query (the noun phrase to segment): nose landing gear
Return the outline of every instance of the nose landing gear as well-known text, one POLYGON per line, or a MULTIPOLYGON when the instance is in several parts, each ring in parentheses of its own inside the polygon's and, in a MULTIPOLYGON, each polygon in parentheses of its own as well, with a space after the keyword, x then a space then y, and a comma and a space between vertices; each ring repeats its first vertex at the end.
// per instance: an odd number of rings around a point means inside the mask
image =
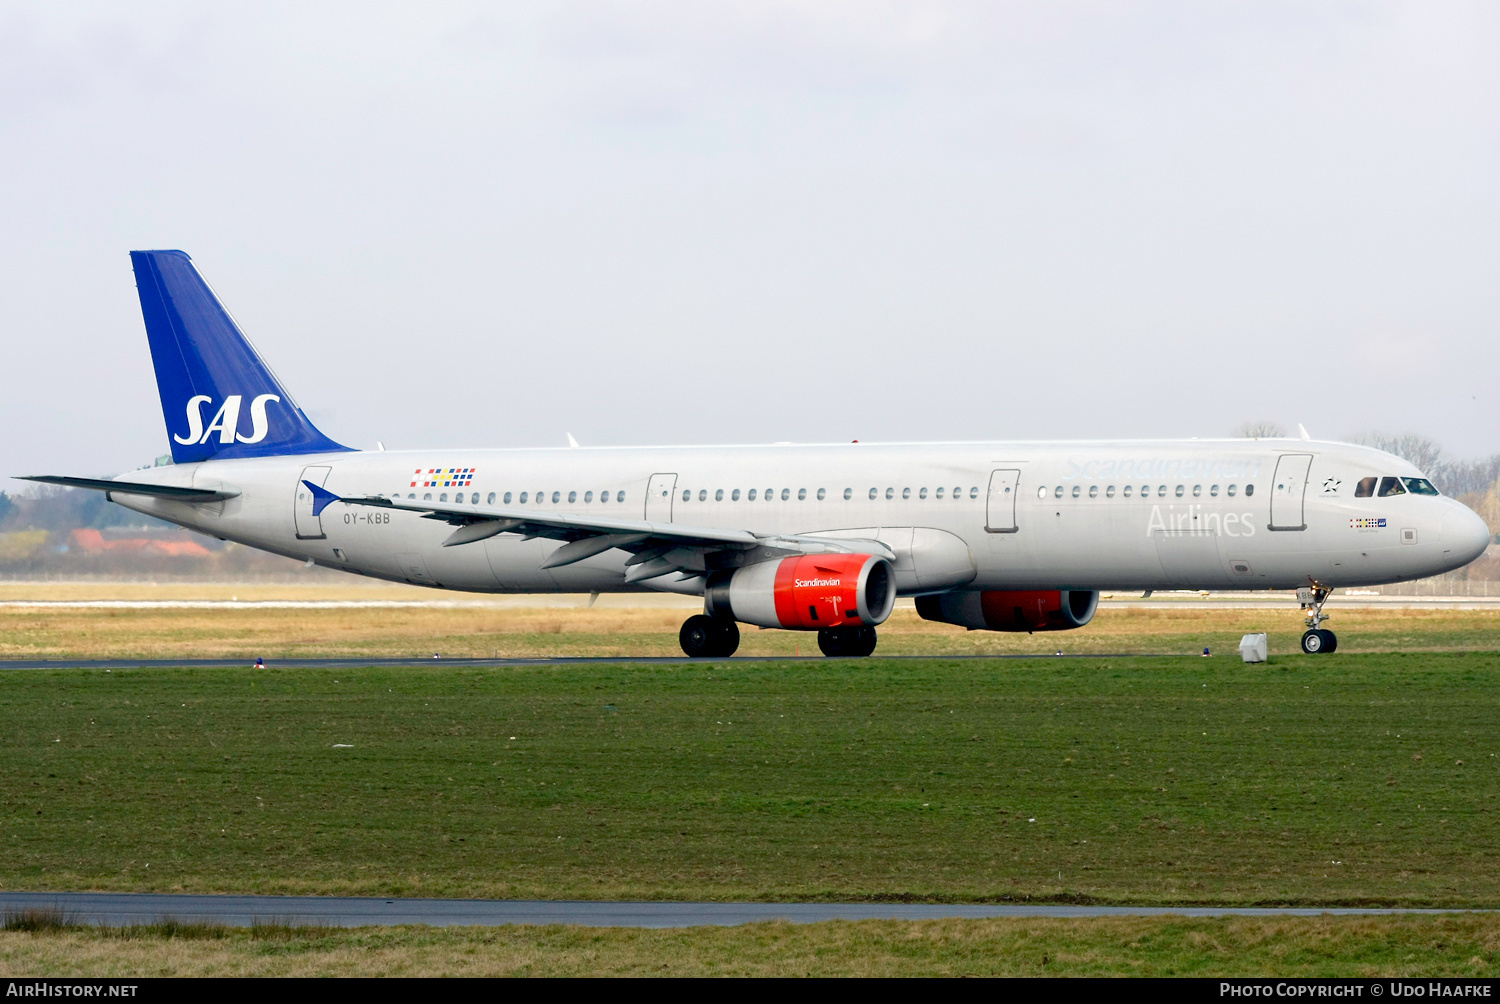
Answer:
POLYGON ((1298 588, 1298 597, 1308 629, 1301 638, 1302 652, 1309 654, 1326 654, 1334 652, 1337 647, 1337 638, 1333 631, 1320 628, 1322 622, 1330 618, 1322 613, 1322 608, 1333 590, 1313 580, 1311 587, 1298 588))

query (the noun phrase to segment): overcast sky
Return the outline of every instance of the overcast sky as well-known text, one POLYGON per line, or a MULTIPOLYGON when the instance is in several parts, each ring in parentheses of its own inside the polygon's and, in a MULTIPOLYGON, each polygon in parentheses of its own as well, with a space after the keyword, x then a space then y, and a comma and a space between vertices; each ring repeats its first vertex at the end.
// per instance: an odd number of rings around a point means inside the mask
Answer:
POLYGON ((0 4, 0 333, 4 349, 0 474, 122 472, 168 449, 127 250, 186 249, 307 412, 332 438, 357 447, 564 445, 567 431, 587 445, 798 441, 1215 436, 1261 418, 1332 439, 1371 429, 1424 432, 1461 457, 1500 451, 1496 364, 1500 287, 1500 4, 1476 3, 545 3, 0 4))

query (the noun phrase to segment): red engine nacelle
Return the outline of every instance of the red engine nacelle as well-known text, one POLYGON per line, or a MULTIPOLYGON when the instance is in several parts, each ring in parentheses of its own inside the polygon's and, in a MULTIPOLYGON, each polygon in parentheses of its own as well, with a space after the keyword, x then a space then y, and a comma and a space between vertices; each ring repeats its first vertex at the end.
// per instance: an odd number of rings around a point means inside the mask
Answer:
POLYGON ((1088 624, 1097 610, 1099 592, 1090 590, 1052 590, 1048 591, 960 591, 917 598, 916 605, 919 615, 925 619, 960 625, 972 630, 1023 631, 1027 632, 1074 629, 1088 624))
POLYGON ((886 559, 866 554, 822 554, 799 556, 764 562, 739 569, 708 587, 705 607, 710 616, 731 616, 736 620, 761 626, 808 630, 845 626, 873 626, 885 622, 893 609, 896 591, 893 569, 886 559))

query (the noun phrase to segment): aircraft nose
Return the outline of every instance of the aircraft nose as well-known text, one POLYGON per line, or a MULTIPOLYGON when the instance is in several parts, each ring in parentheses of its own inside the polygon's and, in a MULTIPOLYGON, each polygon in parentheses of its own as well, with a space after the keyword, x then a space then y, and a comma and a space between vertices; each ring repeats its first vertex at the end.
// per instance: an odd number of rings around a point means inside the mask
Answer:
POLYGON ((1483 554, 1492 539, 1488 526, 1476 513, 1462 505, 1456 505, 1443 517, 1440 527, 1440 539, 1444 550, 1456 560, 1466 564, 1483 554))

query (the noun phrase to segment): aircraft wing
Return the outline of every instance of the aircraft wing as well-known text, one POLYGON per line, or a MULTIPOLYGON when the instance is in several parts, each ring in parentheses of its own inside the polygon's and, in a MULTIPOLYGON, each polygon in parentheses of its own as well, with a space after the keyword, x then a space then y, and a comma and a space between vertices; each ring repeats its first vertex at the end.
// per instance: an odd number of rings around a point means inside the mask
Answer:
POLYGON ((541 566, 548 569, 570 564, 617 547, 633 553, 627 563, 626 582, 638 582, 675 571, 692 576, 719 568, 733 568, 778 556, 815 553, 871 553, 894 560, 895 556, 888 546, 876 540, 819 537, 811 535, 769 535, 740 530, 502 507, 475 506, 381 497, 342 497, 304 480, 303 484, 313 493, 315 515, 334 502, 416 512, 428 519, 445 521, 458 527, 443 546, 458 546, 506 533, 566 541, 541 566))

